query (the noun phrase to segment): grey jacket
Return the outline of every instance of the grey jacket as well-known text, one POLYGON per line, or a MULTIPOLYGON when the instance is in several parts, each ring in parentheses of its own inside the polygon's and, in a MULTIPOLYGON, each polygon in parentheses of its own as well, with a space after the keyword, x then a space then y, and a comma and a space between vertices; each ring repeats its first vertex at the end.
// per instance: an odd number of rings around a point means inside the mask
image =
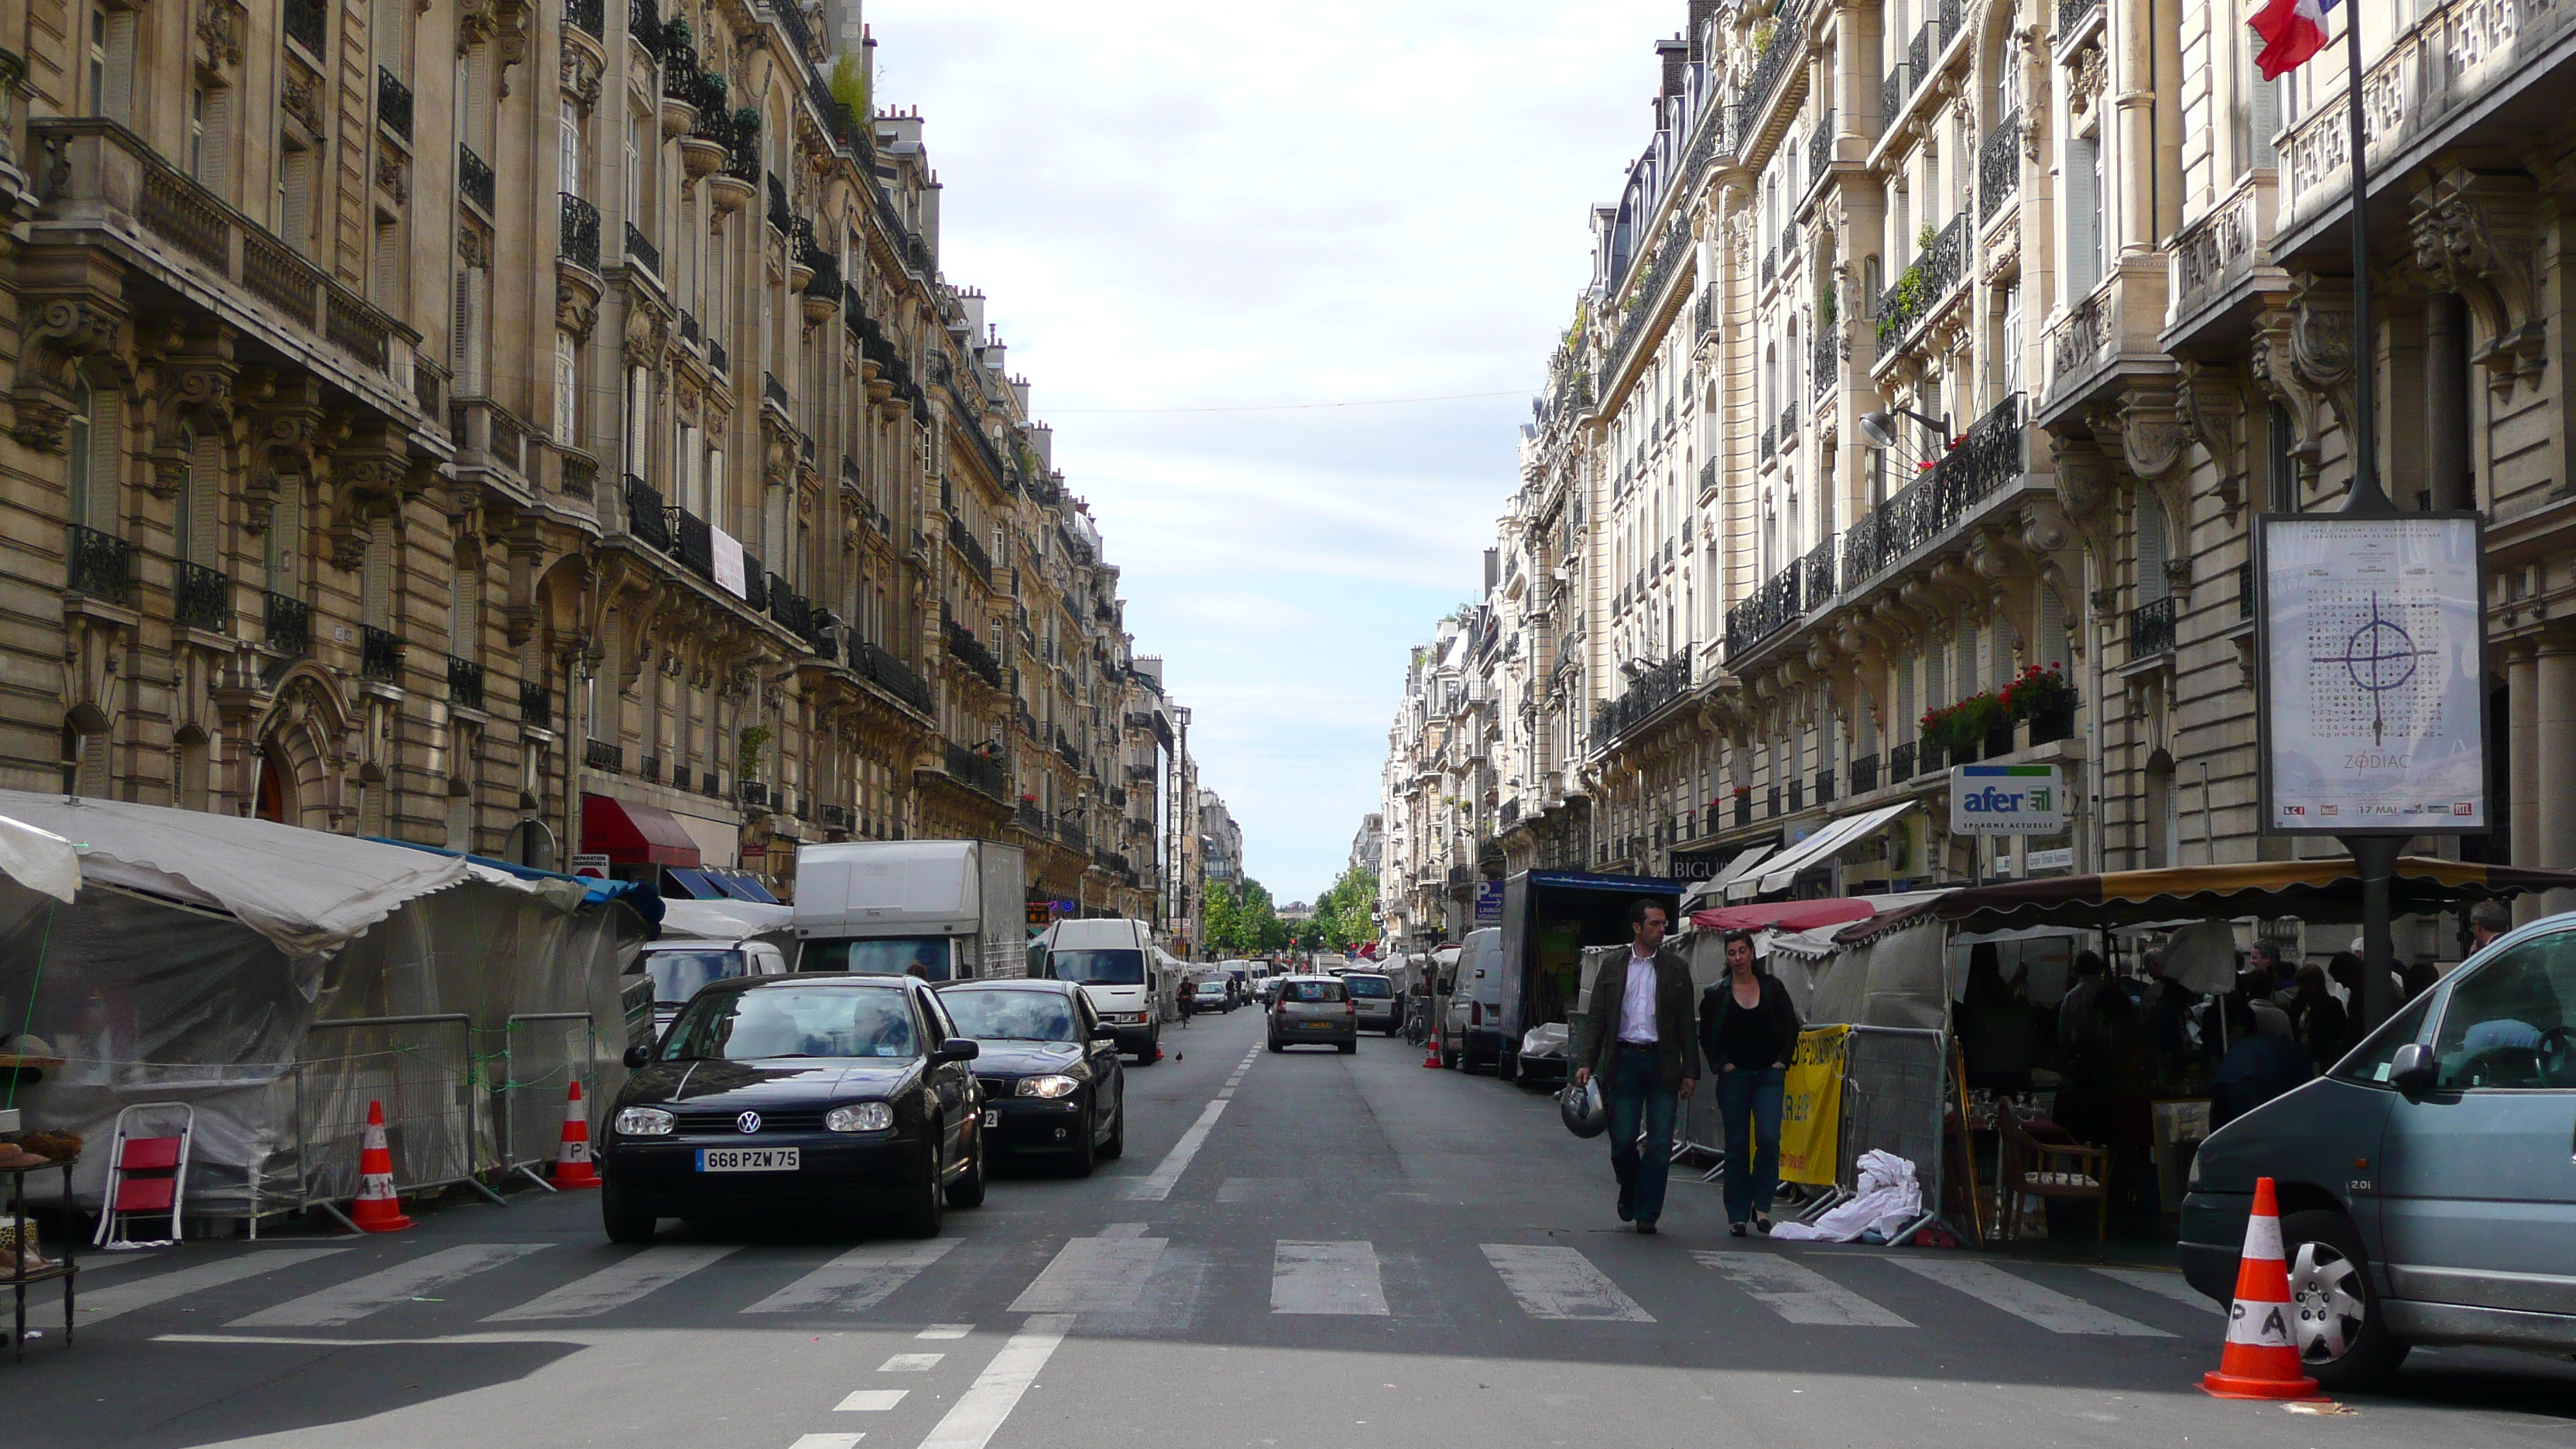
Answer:
MULTIPOLYGON (((1657 979, 1655 997, 1658 1056, 1657 1083, 1664 1091, 1678 1090, 1681 1080, 1701 1076, 1701 1053, 1696 1038, 1694 987, 1686 960, 1668 947, 1659 949, 1655 961, 1657 979)), ((1607 1083, 1617 1051, 1619 1019, 1633 956, 1625 946, 1612 961, 1604 964, 1591 990, 1588 1009, 1572 1060, 1574 1066, 1588 1066, 1607 1083)))

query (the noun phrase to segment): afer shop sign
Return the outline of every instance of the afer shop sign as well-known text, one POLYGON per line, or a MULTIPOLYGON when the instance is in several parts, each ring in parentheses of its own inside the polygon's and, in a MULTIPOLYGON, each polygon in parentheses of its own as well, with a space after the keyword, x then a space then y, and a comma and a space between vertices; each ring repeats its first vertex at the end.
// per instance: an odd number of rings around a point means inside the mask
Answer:
POLYGON ((1950 831, 1954 834, 2054 834, 2065 830, 2063 779, 2057 765, 1962 765, 1950 769, 1950 831))

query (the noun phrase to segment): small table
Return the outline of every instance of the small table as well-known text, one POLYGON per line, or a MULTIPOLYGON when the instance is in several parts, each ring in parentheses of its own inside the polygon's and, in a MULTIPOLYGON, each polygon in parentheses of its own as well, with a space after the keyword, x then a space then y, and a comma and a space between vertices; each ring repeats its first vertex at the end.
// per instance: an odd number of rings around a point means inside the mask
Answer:
POLYGON ((49 1267, 30 1272, 22 1266, 28 1236, 27 1179, 30 1174, 59 1170, 61 1174, 61 1200, 68 1220, 73 1206, 71 1172, 78 1162, 78 1158, 19 1168, 0 1168, 0 1177, 7 1177, 10 1197, 10 1215, 15 1225, 15 1256, 7 1275, 0 1275, 0 1287, 15 1288, 15 1327, 12 1344, 16 1359, 22 1361, 26 1336, 27 1290, 31 1286, 58 1278, 63 1281, 64 1341, 68 1348, 74 1336, 74 1299, 77 1270, 73 1235, 62 1240, 60 1261, 49 1267))

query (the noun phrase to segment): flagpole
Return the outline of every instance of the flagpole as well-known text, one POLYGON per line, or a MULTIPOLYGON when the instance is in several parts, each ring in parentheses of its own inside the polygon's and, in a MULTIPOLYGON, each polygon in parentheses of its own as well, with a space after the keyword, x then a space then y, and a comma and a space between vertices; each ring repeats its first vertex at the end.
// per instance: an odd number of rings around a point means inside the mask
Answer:
POLYGON ((2343 0, 2347 15, 2345 37, 2348 68, 2347 123, 2351 196, 2350 210, 2352 285, 2350 348, 2354 377, 2354 416, 2351 421, 2354 474, 2342 512, 2367 515, 2395 512, 2394 503, 2382 488, 2377 471, 2375 415, 2375 345, 2366 214, 2368 177, 2363 106, 2363 61, 2359 31, 2360 0, 2343 0))

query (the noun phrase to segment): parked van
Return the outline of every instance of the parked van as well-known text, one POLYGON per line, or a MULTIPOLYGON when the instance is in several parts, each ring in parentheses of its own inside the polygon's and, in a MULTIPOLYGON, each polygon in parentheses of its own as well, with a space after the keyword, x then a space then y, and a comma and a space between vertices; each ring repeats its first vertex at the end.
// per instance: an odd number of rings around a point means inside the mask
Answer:
POLYGON ((1119 1050, 1136 1055, 1140 1065, 1149 1064, 1159 1056, 1159 1037, 1179 974, 1162 964, 1170 959, 1154 944, 1151 928, 1141 921, 1114 919, 1057 920, 1040 933, 1029 949, 1029 975, 1081 984, 1104 1023, 1116 1028, 1119 1050))
POLYGON ((1503 988, 1501 929, 1490 927, 1470 932, 1457 950, 1455 972, 1441 1033, 1440 1056, 1441 1064, 1472 1071, 1479 1066, 1492 1066, 1500 1060, 1507 1040, 1502 1023, 1503 988))
POLYGON ((711 982, 739 977, 788 974, 790 967, 781 947, 761 939, 710 939, 660 939, 647 944, 627 967, 626 975, 649 978, 652 986, 652 1022, 656 1040, 695 993, 711 982))
POLYGON ((847 971, 863 974, 917 974, 934 983, 1016 974, 1025 930, 1025 859, 1019 847, 971 839, 811 844, 799 847, 793 927, 801 946, 799 971, 847 971))

